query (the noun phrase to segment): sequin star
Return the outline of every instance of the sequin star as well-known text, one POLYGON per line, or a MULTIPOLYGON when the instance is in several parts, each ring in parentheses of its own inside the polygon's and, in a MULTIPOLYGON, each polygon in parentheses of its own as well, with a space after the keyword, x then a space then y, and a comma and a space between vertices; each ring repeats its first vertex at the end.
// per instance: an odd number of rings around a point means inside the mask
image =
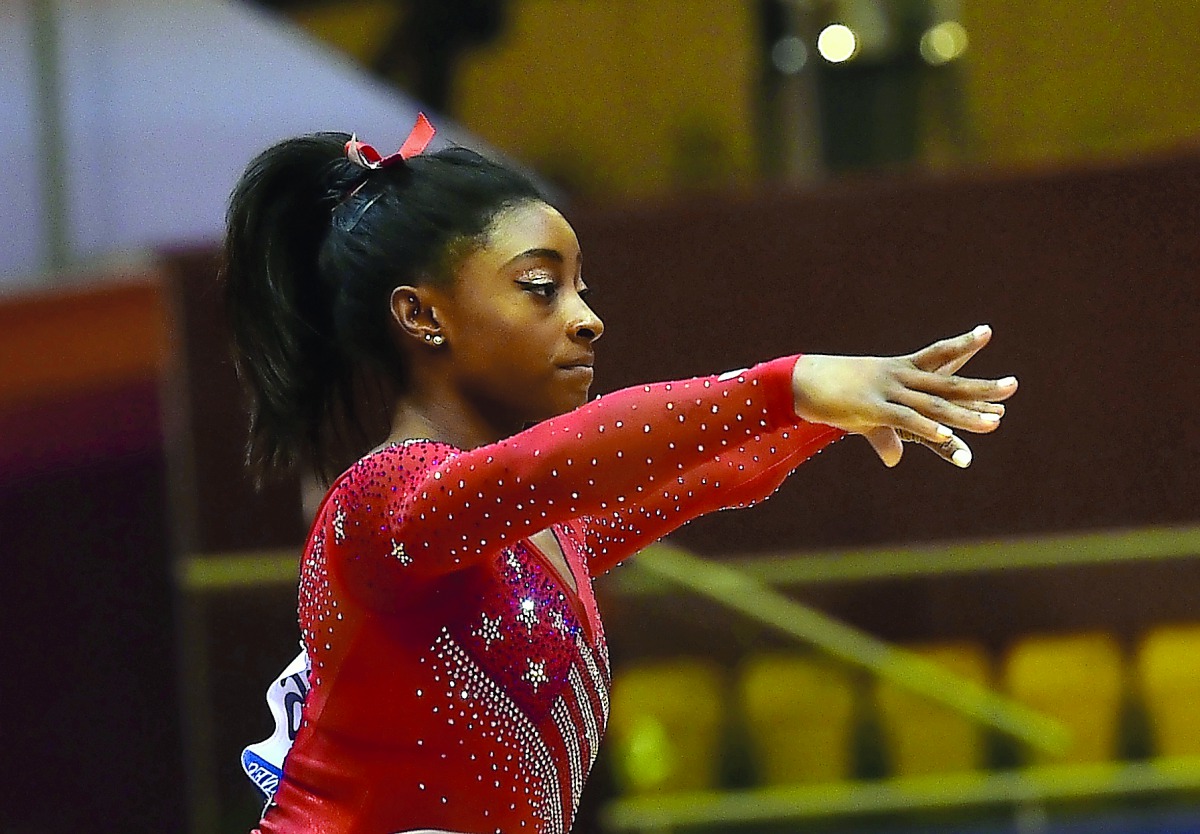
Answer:
POLYGON ((509 552, 507 556, 507 564, 513 569, 517 576, 521 576, 521 562, 515 553, 509 552))
POLYGON ((397 559, 401 564, 406 566, 412 563, 412 558, 406 552, 403 542, 397 542, 394 538, 391 541, 391 556, 397 559))
POLYGON ((532 685, 535 693, 537 692, 540 685, 549 681, 549 677, 545 674, 545 661, 536 661, 528 659, 529 666, 528 670, 523 677, 532 685))
POLYGON ((558 630, 565 631, 566 627, 565 618, 562 612, 558 609, 551 609, 548 615, 549 620, 553 623, 558 630))
POLYGON ((500 628, 501 617, 497 615, 494 620, 490 619, 485 611, 482 615, 482 625, 477 629, 473 633, 485 642, 485 649, 490 649, 491 642, 502 640, 503 636, 502 632, 500 628))
POLYGON ((536 612, 536 605, 534 600, 528 598, 521 601, 519 613, 516 615, 516 619, 526 625, 532 631, 533 627, 539 622, 539 618, 536 612))

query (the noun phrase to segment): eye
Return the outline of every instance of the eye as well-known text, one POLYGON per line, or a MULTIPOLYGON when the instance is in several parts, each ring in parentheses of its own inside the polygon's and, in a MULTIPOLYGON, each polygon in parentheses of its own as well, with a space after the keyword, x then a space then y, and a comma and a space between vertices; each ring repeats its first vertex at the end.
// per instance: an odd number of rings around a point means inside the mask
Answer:
POLYGON ((524 290, 539 296, 545 299, 551 299, 557 294, 558 288, 557 283, 551 280, 538 280, 536 281, 518 281, 519 286, 524 290))
POLYGON ((578 290, 578 294, 580 298, 586 302, 592 295, 592 290, 589 286, 585 286, 578 290))
POLYGON ((516 283, 522 290, 536 295, 546 300, 554 299, 559 289, 559 281, 556 275, 543 267, 537 267, 525 271, 516 278, 516 283))

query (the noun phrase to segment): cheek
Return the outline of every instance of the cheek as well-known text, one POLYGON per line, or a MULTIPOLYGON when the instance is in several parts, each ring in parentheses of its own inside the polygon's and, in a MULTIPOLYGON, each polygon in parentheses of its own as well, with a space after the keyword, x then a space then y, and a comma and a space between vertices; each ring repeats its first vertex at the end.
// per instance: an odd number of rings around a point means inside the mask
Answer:
POLYGON ((547 369, 553 354, 553 340, 547 336, 545 323, 530 316, 517 305, 510 305, 505 309, 491 309, 484 315, 465 323, 463 344, 468 362, 482 372, 492 374, 499 378, 511 379, 547 369))

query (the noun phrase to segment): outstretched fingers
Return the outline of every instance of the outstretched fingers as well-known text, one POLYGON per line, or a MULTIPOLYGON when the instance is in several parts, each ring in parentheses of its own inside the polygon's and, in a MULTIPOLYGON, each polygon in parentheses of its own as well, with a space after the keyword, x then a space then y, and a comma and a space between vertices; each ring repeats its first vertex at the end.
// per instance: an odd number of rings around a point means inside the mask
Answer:
POLYGON ((891 405, 899 410, 892 413, 902 421, 894 424, 902 441, 921 443, 944 459, 962 468, 968 467, 974 457, 968 445, 953 433, 954 429, 975 433, 987 433, 997 429, 1006 408, 999 402, 1015 394, 1017 379, 985 380, 952 376, 913 369, 899 374, 897 379, 903 387, 891 396, 891 405))
POLYGON ((992 330, 988 325, 980 325, 968 333, 938 341, 912 354, 909 358, 915 366, 921 370, 943 374, 954 374, 991 340, 992 330))
POLYGON ((900 462, 903 452, 903 445, 899 433, 894 429, 884 426, 880 426, 865 432, 864 436, 883 463, 890 468, 895 466, 900 462))
POLYGON ((895 401, 923 415, 952 428, 979 434, 993 431, 999 426, 1003 411, 1003 405, 983 402, 959 403, 938 396, 915 390, 904 390, 896 395, 895 401))
POLYGON ((957 437, 949 427, 911 407, 896 403, 889 403, 886 410, 887 424, 896 430, 900 438, 921 443, 932 449, 945 459, 963 468, 969 465, 973 457, 969 447, 961 438, 957 437))
POLYGON ((1016 378, 1011 376, 996 380, 981 379, 948 375, 916 369, 911 369, 898 374, 898 381, 908 389, 933 395, 961 404, 969 402, 984 402, 999 403, 1009 398, 1016 392, 1018 385, 1016 378))
POLYGON ((935 443, 940 443, 954 437, 953 429, 939 421, 908 406, 890 401, 881 408, 880 421, 883 426, 898 430, 902 430, 935 443))
POLYGON ((969 447, 958 438, 953 438, 938 442, 933 442, 904 430, 898 430, 897 434, 900 440, 904 442, 920 444, 931 450, 945 460, 961 468, 966 468, 971 464, 973 456, 969 447))
POLYGON ((898 462, 902 454, 901 437, 930 447, 943 458, 963 468, 971 463, 972 453, 955 431, 983 433, 995 430, 1006 410, 1001 403, 1017 391, 1017 379, 988 380, 957 376, 955 372, 990 340, 991 328, 981 327, 969 334, 938 342, 913 355, 889 358, 806 355, 795 363, 792 378, 795 414, 806 421, 829 424, 865 436, 882 460, 890 466, 898 462))

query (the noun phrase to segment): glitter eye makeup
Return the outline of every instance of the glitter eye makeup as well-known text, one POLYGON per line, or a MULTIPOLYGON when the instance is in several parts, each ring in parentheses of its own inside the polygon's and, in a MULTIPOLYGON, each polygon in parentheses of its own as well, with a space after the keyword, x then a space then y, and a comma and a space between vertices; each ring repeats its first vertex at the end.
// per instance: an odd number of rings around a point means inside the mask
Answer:
POLYGON ((516 278, 516 283, 523 289, 548 299, 553 297, 558 292, 558 280, 553 272, 544 268, 528 269, 516 278))
POLYGON ((552 271, 544 267, 538 267, 525 270, 515 279, 519 282, 544 281, 557 281, 556 274, 552 271))
MULTIPOLYGON (((538 268, 525 271, 515 279, 516 283, 523 288, 549 297, 555 294, 558 288, 558 279, 553 271, 543 268, 538 268)), ((578 279, 578 294, 585 302, 592 294, 592 288, 578 279)))

